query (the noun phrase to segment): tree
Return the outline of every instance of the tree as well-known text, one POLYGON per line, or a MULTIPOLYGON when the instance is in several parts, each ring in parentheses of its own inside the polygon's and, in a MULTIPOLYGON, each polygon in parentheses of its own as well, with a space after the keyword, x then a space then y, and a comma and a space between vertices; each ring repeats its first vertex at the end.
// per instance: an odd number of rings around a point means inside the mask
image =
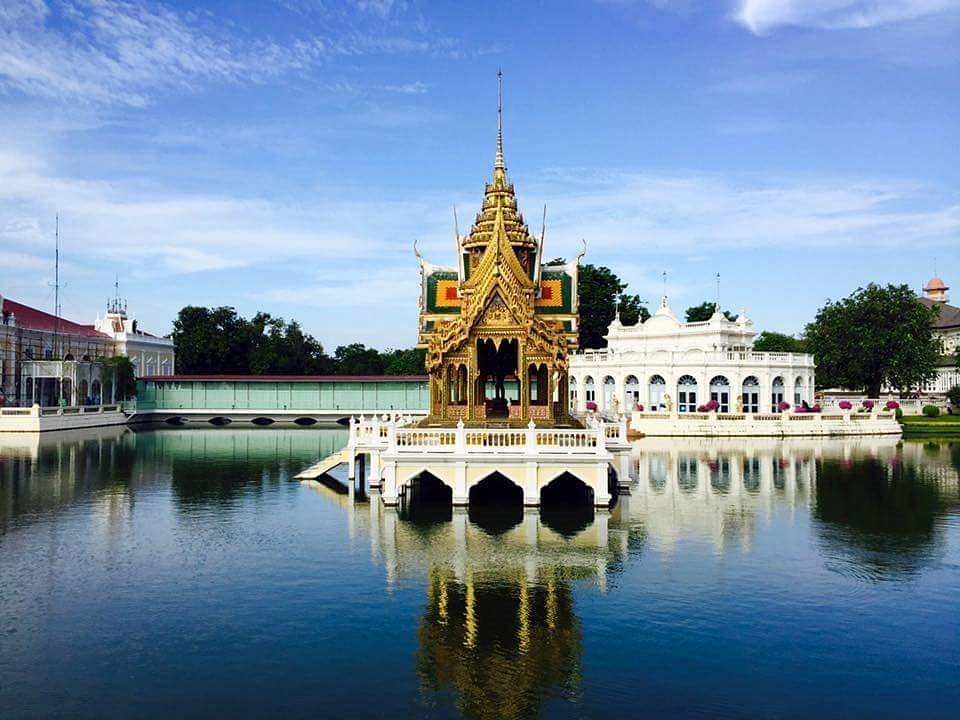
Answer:
MULTIPOLYGON (((686 322, 698 322, 709 321, 717 309, 717 304, 709 301, 705 301, 699 305, 690 307, 685 311, 686 322)), ((728 311, 723 311, 723 314, 727 319, 733 321, 737 317, 728 311)))
POLYGON ((615 306, 619 309, 621 322, 625 325, 633 325, 640 321, 644 321, 651 315, 638 296, 624 294, 628 284, 623 282, 607 267, 587 264, 579 268, 578 292, 579 300, 579 343, 581 348, 599 348, 607 346, 604 336, 615 315, 615 306))
POLYGON ((949 401, 953 406, 960 406, 960 385, 954 385, 948 390, 946 394, 949 401))
POLYGON ((136 386, 135 371, 132 361, 127 357, 118 355, 103 360, 102 378, 103 382, 102 389, 104 396, 104 402, 107 395, 111 395, 112 400, 120 401, 133 397, 136 393, 136 386))
POLYGON ((238 316, 234 308, 230 307, 211 308, 192 306, 182 308, 173 324, 174 330, 172 337, 176 346, 176 370, 181 373, 248 373, 249 335, 245 320, 238 316))
POLYGON ((753 350, 760 352, 781 352, 802 353, 806 352, 806 344, 805 340, 796 338, 793 336, 771 331, 762 331, 755 339, 753 345, 753 350))
POLYGON ((282 318, 275 318, 267 313, 258 313, 249 321, 239 316, 232 307, 209 308, 188 306, 181 309, 174 323, 173 339, 177 347, 177 371, 181 373, 214 374, 315 374, 329 371, 331 363, 321 344, 311 336, 305 333, 296 321, 287 322, 282 318))
POLYGON ((818 381, 823 385, 866 390, 869 397, 878 397, 883 385, 905 391, 919 386, 934 376, 942 345, 933 332, 933 323, 939 312, 939 307, 929 308, 918 302, 912 290, 906 285, 881 286, 870 284, 840 301, 827 301, 806 329, 807 343, 817 362, 818 381))
POLYGON ((373 348, 367 348, 364 344, 354 343, 344 346, 340 346, 336 348, 334 357, 336 373, 344 375, 378 375, 384 373, 384 361, 379 352, 373 348))
POLYGON ((387 375, 422 375, 425 371, 425 349, 419 348, 388 350, 381 354, 384 364, 383 372, 387 375))

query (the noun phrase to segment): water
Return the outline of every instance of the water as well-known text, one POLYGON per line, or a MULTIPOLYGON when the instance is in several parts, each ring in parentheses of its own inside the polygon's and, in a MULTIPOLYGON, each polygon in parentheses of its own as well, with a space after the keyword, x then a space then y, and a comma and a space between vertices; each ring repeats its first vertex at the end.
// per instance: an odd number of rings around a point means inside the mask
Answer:
POLYGON ((638 446, 640 486, 610 512, 581 519, 419 512, 412 520, 329 487, 293 481, 291 475, 345 441, 342 432, 314 430, 178 430, 136 433, 115 429, 68 435, 0 439, 0 712, 3 717, 524 717, 956 717, 960 687, 960 442, 858 441, 641 441, 638 446))

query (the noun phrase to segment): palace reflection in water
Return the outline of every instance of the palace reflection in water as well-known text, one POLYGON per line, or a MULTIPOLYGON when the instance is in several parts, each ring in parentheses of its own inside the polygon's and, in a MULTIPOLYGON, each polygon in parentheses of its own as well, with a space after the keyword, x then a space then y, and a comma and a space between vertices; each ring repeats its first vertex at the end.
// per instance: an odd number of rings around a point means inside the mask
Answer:
MULTIPOLYGON (((298 537, 306 537, 323 517, 325 542, 336 544, 336 523, 343 524, 348 547, 367 547, 366 557, 328 553, 329 547, 264 543, 261 535, 237 536, 258 549, 254 580, 229 572, 217 582, 295 587, 297 573, 322 571, 371 597, 378 596, 362 568, 369 563, 379 571, 384 612, 402 616, 404 588, 417 587, 416 625, 397 629, 414 647, 413 655, 367 640, 368 663, 385 653, 416 677, 406 709, 417 714, 446 715, 445 709, 470 717, 532 717, 597 696, 596 677, 587 648, 598 641, 597 615, 607 603, 638 614, 645 600, 626 597, 642 576, 644 584, 658 583, 657 565, 698 562, 712 582, 707 558, 733 556, 750 586, 738 588, 741 593, 763 592, 763 576, 783 571, 762 555, 773 541, 806 557, 840 583, 892 583, 922 576, 944 557, 960 503, 960 442, 897 442, 886 439, 824 440, 642 440, 634 446, 639 482, 609 510, 550 514, 532 510, 488 510, 417 507, 391 510, 336 481, 300 484, 290 479, 307 463, 337 449, 346 436, 340 431, 180 430, 146 432, 114 429, 2 441, 0 462, 0 579, 8 588, 16 578, 29 592, 82 597, 86 586, 64 570, 31 587, 31 555, 44 546, 37 527, 89 521, 72 527, 88 558, 122 543, 154 543, 151 553, 124 566, 135 579, 151 578, 150 558, 162 557, 166 533, 209 538, 209 526, 225 514, 257 531, 291 522, 292 507, 303 515, 298 537), (169 531, 164 524, 168 509, 182 520, 169 531), (290 565, 289 554, 296 552, 299 565, 290 565)), ((0 610, 3 630, 17 627, 21 638, 35 631, 28 612, 36 603, 15 600, 0 610)), ((357 611, 327 583, 317 582, 307 600, 309 607, 336 606, 345 618, 357 611)), ((286 641, 331 633, 332 616, 303 613, 303 621, 286 641)), ((652 637, 668 626, 682 643, 688 619, 680 616, 645 625, 652 637)), ((47 662, 27 645, 18 648, 18 665, 47 662)), ((143 597, 143 613, 162 619, 156 597, 143 597)), ((171 617, 161 631, 176 636, 178 619, 171 617)), ((14 666, 4 647, 0 659, 4 671, 14 666)), ((279 602, 275 592, 258 599, 265 605, 279 602)), ((76 666, 65 664, 57 671, 67 678, 76 666)), ((232 642, 213 633, 208 643, 232 642)), ((0 701, 17 701, 0 689, 0 701)), ((110 594, 111 583, 95 585, 110 594)), ((176 668, 178 656, 164 659, 176 668)), ((656 592, 675 592, 666 584, 656 592)))

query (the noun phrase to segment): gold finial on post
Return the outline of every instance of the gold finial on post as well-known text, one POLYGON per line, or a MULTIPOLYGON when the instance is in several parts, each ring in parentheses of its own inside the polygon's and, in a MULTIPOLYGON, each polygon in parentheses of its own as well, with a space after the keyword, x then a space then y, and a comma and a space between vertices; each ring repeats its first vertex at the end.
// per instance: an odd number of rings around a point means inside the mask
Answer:
POLYGON ((495 162, 495 170, 505 170, 504 162, 502 138, 502 70, 498 68, 498 119, 497 142, 495 162))

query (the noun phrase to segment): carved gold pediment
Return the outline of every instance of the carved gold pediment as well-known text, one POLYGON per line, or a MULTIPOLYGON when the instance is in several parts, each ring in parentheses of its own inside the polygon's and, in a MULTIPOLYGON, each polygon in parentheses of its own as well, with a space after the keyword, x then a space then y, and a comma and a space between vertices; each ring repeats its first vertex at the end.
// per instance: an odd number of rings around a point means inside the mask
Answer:
POLYGON ((495 328, 514 327, 517 323, 517 319, 511 310, 498 292, 495 292, 491 298, 476 324, 476 328, 495 328))

